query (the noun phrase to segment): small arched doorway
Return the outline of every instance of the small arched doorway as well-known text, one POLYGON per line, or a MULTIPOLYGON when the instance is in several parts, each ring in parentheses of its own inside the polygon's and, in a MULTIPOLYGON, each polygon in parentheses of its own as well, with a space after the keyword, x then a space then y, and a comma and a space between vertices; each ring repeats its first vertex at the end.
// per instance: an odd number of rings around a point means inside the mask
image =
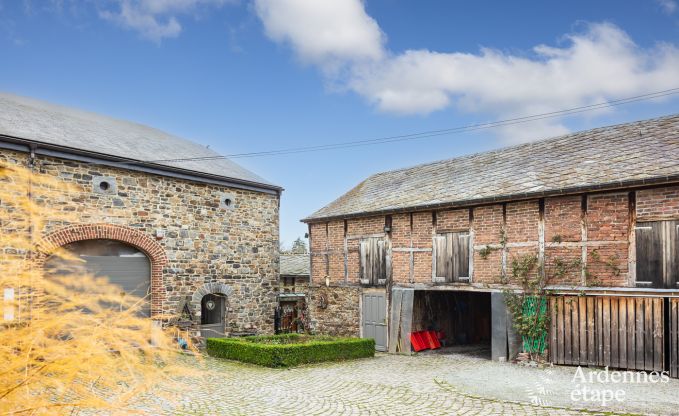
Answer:
POLYGON ((90 240, 82 240, 67 244, 63 248, 69 251, 80 260, 66 260, 57 256, 51 256, 45 262, 45 271, 47 276, 54 274, 85 273, 100 277, 105 277, 111 283, 120 287, 122 293, 144 299, 144 303, 140 313, 144 316, 150 316, 151 262, 145 254, 134 246, 116 240, 100 239, 92 239, 90 240))
POLYGON ((201 300, 201 336, 204 338, 208 338, 225 337, 225 323, 226 301, 226 295, 219 293, 211 293, 203 296, 201 300))

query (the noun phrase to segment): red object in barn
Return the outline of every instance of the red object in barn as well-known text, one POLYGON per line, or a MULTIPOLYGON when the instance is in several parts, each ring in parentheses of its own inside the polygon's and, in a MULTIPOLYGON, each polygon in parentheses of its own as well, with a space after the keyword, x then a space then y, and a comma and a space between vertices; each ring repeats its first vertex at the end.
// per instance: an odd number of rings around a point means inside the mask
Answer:
POLYGON ((423 335, 421 331, 411 333, 410 337, 412 348, 413 346, 414 351, 418 352, 430 348, 428 342, 423 335))
POLYGON ((427 340, 428 345, 430 349, 437 349, 441 347, 439 340, 435 331, 423 331, 425 339, 427 340))

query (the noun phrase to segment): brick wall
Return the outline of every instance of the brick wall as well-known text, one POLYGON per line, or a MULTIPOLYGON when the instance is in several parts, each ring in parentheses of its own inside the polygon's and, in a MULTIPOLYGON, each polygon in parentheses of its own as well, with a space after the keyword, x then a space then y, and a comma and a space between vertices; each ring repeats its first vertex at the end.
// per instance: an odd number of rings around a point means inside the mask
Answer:
POLYGON ((679 219, 679 185, 672 187, 663 187, 637 191, 636 196, 636 216, 638 222, 648 221, 669 220, 674 220, 679 219))
POLYGON ((397 249, 392 251, 392 278, 395 283, 410 283, 410 277, 411 253, 404 251, 398 251, 398 249, 407 249, 411 247, 411 214, 397 214, 392 216, 392 231, 391 235, 392 249, 397 249))
POLYGON ((502 275, 502 252, 499 250, 492 251, 485 256, 487 257, 483 258, 479 249, 474 251, 473 264, 474 264, 472 281, 476 283, 488 284, 493 283, 499 283, 502 275))
POLYGON ((625 192, 588 195, 586 220, 587 226, 587 279, 589 284, 605 286, 627 286, 630 221, 629 194, 625 192))
POLYGON ((473 227, 475 234, 475 245, 498 244, 500 241, 501 235, 503 228, 503 205, 495 205, 485 206, 474 208, 473 213, 474 222, 473 223, 473 227))
POLYGON ((329 275, 332 283, 339 283, 344 282, 345 277, 344 254, 344 221, 332 221, 328 223, 328 249, 329 275))
POLYGON ((454 210, 437 211, 436 215, 436 227, 438 232, 459 231, 468 230, 470 225, 469 218, 469 209, 458 209, 454 210))
POLYGON ((582 197, 578 195, 572 196, 545 198, 544 212, 545 232, 545 242, 554 242, 556 239, 564 242, 577 242, 581 241, 582 229, 582 197))
POLYGON ((421 249, 432 249, 433 217, 431 212, 418 212, 413 214, 412 225, 412 233, 413 247, 421 249))
POLYGON ((506 238, 508 243, 521 242, 538 242, 539 201, 533 200, 506 204, 506 238))
POLYGON ((606 194, 597 194, 588 196, 587 209, 587 237, 588 241, 625 241, 628 239, 629 227, 629 208, 628 193, 608 193, 606 194))
POLYGON ((373 217, 350 219, 347 221, 348 229, 347 234, 351 236, 365 235, 380 234, 384 233, 385 221, 385 216, 377 216, 373 217))
MULTIPOLYGON (((390 237, 392 248, 392 281, 394 285, 432 284, 432 236, 437 232, 471 230, 474 240, 472 285, 502 285, 503 257, 507 276, 511 280, 511 262, 527 255, 540 256, 540 231, 542 218, 545 271, 553 275, 559 263, 568 264, 567 273, 558 280, 552 279, 551 284, 572 285, 600 285, 610 287, 625 287, 629 285, 629 251, 634 249, 629 244, 633 216, 630 210, 629 191, 580 195, 545 198, 542 203, 538 200, 521 201, 468 208, 393 214, 390 237), (487 247, 492 248, 485 259, 480 255, 487 247), (507 244, 502 247, 501 240, 504 232, 507 244)), ((636 191, 636 221, 667 219, 679 219, 679 186, 636 191)), ((383 234, 385 216, 348 219, 349 236, 383 234)), ((347 261, 350 285, 358 286, 358 239, 349 239, 347 261)), ((323 245, 312 241, 312 248, 323 245)), ((315 225, 322 229, 326 226, 315 225)))

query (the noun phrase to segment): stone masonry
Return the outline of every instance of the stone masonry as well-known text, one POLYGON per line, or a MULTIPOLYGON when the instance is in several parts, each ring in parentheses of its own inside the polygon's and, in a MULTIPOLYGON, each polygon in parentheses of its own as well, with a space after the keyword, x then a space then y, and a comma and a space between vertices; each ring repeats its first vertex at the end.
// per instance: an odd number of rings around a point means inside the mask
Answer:
MULTIPOLYGON (((274 194, 227 187, 91 164, 39 156, 35 164, 36 173, 50 176, 75 187, 76 191, 69 191, 44 202, 38 190, 33 191, 35 200, 50 205, 56 211, 76 212, 80 220, 78 224, 67 224, 48 221, 42 231, 46 247, 63 244, 80 239, 113 238, 136 246, 146 253, 152 264, 151 294, 152 314, 176 315, 184 299, 190 299, 197 323, 200 319, 200 300, 193 295, 207 287, 222 287, 228 291, 226 324, 229 331, 273 332, 274 288, 278 278, 279 197, 274 194), (106 192, 94 192, 93 183, 101 177, 107 178, 113 186, 106 192), (220 200, 224 194, 231 196, 231 206, 225 207, 220 200)), ((25 153, 3 150, 0 154, 1 164, 28 166, 28 157, 25 153)))

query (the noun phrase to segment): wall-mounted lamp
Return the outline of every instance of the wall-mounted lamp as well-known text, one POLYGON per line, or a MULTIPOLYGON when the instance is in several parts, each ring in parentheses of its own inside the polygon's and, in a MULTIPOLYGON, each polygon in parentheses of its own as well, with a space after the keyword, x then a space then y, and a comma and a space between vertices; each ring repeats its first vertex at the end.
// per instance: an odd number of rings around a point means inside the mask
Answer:
POLYGON ((308 239, 309 238, 309 234, 307 233, 305 233, 304 238, 308 239))
POLYGON ((326 275, 325 278, 325 283, 326 287, 329 287, 330 283, 330 279, 329 276, 326 275))
POLYGON ((385 226, 384 228, 384 232, 387 233, 391 232, 391 227, 389 226, 385 226))

